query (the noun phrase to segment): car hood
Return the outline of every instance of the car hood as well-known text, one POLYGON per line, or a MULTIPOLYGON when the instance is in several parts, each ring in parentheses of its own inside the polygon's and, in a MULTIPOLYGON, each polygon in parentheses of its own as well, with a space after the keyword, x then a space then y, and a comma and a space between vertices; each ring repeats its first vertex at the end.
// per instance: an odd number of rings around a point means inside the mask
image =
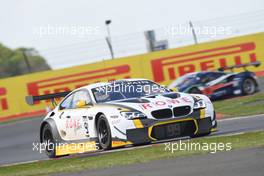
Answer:
POLYGON ((108 102, 107 104, 115 105, 123 107, 132 110, 136 110, 142 112, 144 112, 146 115, 151 112, 155 110, 170 108, 172 108, 182 106, 190 106, 192 110, 194 103, 194 99, 190 94, 182 93, 167 93, 165 94, 148 96, 144 97, 127 99, 123 100, 115 101, 108 102))

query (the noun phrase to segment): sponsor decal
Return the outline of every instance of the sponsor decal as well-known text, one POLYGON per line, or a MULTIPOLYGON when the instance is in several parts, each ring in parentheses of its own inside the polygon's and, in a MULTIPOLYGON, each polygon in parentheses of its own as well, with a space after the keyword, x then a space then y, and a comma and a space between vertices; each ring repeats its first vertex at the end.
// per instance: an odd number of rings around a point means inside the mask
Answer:
POLYGON ((66 121, 65 125, 66 129, 73 129, 71 128, 75 129, 79 129, 81 126, 80 119, 78 119, 71 117, 72 118, 67 118, 66 121))
POLYGON ((120 123, 121 121, 121 119, 114 119, 116 120, 112 120, 112 125, 115 125, 120 123))
POLYGON ((176 78, 188 73, 194 72, 200 70, 204 71, 207 70, 213 70, 217 69, 216 65, 223 67, 228 66, 228 63, 233 62, 236 64, 242 64, 242 59, 244 63, 253 62, 257 61, 256 56, 256 46, 254 42, 249 42, 247 43, 243 43, 235 45, 231 45, 222 47, 203 50, 194 52, 184 53, 167 57, 163 57, 158 59, 152 59, 151 63, 154 81, 158 82, 162 82, 166 80, 166 74, 168 74, 169 80, 175 80, 176 78), (196 61, 199 64, 195 64, 196 61), (243 54, 243 59, 241 58, 243 54), (246 53, 246 57, 244 56, 246 53))
POLYGON ((8 110, 8 106, 7 99, 5 95, 7 94, 7 92, 6 88, 2 87, 0 87, 0 109, 3 111, 8 110))
POLYGON ((88 120, 87 116, 83 116, 83 124, 85 132, 86 137, 87 137, 91 136, 89 134, 89 129, 88 120))
POLYGON ((129 141, 114 141, 113 139, 112 143, 112 147, 117 147, 133 144, 129 141))
MULTIPOLYGON (((230 82, 228 83, 223 83, 219 84, 204 88, 204 90, 202 90, 203 94, 209 95, 215 93, 217 94, 216 90, 227 87, 235 85, 234 84, 234 82, 230 82)), ((220 92, 224 93, 227 91, 223 90, 220 92)), ((220 95, 221 93, 218 92, 220 95)))
POLYGON ((170 106, 173 107, 173 105, 190 103, 193 101, 189 98, 187 97, 180 97, 182 98, 172 99, 171 99, 163 101, 156 101, 149 103, 143 103, 140 105, 139 106, 144 110, 156 108, 161 107, 168 106, 166 107, 170 106))
MULTIPOLYGON (((81 87, 88 84, 94 83, 106 78, 110 78, 115 76, 129 73, 130 69, 129 65, 122 65, 118 66, 104 69, 100 69, 74 74, 70 74, 58 77, 55 77, 47 79, 40 80, 28 83, 27 85, 28 89, 28 94, 31 95, 37 95, 55 93, 73 90, 79 87, 81 87)), ((129 78, 129 75, 126 75, 125 78, 129 78)))

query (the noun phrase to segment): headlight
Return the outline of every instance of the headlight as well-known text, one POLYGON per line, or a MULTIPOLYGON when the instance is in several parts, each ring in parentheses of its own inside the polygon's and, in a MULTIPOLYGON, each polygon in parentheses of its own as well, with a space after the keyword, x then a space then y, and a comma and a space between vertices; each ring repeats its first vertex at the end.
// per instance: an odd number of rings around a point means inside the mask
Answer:
POLYGON ((129 120, 131 120, 139 118, 146 118, 146 115, 140 112, 120 112, 120 114, 124 117, 129 120))
POLYGON ((194 103, 194 107, 192 108, 197 109, 201 109, 206 107, 205 101, 203 100, 198 100, 198 101, 194 103))

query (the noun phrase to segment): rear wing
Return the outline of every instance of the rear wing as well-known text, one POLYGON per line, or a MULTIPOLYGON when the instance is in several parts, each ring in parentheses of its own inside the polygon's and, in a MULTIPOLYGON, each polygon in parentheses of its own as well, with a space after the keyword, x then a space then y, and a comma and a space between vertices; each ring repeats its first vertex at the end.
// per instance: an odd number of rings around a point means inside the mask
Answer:
POLYGON ((61 98, 66 96, 72 91, 65 91, 67 92, 62 92, 58 93, 50 94, 35 96, 26 96, 25 99, 26 103, 30 105, 34 105, 34 101, 35 102, 43 100, 51 100, 53 106, 56 106, 57 105, 55 101, 56 98, 61 98))
POLYGON ((242 67, 246 70, 247 70, 246 67, 253 66, 257 67, 261 65, 261 62, 257 61, 255 62, 250 62, 245 64, 241 64, 237 65, 229 66, 218 68, 218 71, 222 71, 229 70, 233 71, 234 68, 242 68, 242 67))

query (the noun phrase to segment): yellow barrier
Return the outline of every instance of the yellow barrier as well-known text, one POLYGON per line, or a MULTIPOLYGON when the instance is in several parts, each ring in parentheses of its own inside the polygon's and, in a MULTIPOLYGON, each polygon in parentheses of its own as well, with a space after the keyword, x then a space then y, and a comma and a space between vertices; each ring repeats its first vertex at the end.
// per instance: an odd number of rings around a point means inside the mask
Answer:
MULTIPOLYGON (((169 84, 178 77, 183 75, 189 72, 205 70, 214 70, 222 66, 228 66, 236 64, 258 61, 262 62, 262 66, 255 68, 250 68, 250 70, 255 72, 259 75, 264 75, 264 33, 257 34, 239 37, 223 40, 167 50, 134 56, 111 60, 90 64, 52 71, 48 71, 0 80, 0 121, 16 117, 26 116, 33 113, 44 113, 46 103, 39 103, 33 106, 27 105, 24 100, 26 95, 37 95, 72 90, 78 87, 92 83, 119 79, 124 78, 148 78, 165 85, 169 84)), ((237 69, 234 71, 242 71, 242 69, 237 69)))

